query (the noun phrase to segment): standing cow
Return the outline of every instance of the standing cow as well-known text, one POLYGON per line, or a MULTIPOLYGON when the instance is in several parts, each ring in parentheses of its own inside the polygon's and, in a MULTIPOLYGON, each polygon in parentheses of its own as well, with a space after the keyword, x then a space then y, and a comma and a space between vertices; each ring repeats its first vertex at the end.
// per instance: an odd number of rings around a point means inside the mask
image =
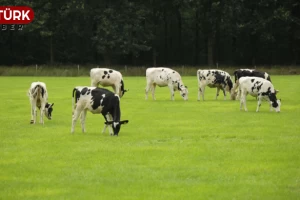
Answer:
POLYGON ((244 105, 245 112, 246 110, 247 112, 246 103, 246 97, 248 93, 252 96, 257 97, 257 100, 258 99, 256 112, 258 112, 261 105, 261 101, 264 99, 268 101, 270 104, 270 110, 271 112, 273 107, 274 108, 276 112, 280 112, 281 101, 276 98, 276 92, 271 82, 263 78, 257 77, 242 77, 238 80, 239 84, 239 89, 241 94, 240 103, 240 110, 242 109, 242 105, 244 105))
POLYGON ((121 98, 127 90, 124 89, 124 82, 122 76, 122 74, 118 71, 112 69, 104 68, 94 68, 90 70, 91 86, 94 87, 98 87, 99 84, 103 86, 104 87, 111 86, 113 89, 115 94, 118 94, 121 98))
POLYGON ((42 82, 33 82, 30 87, 28 91, 28 94, 31 106, 31 119, 30 123, 33 124, 37 123, 36 122, 37 110, 36 108, 39 108, 40 112, 40 123, 44 124, 44 120, 43 116, 45 115, 50 121, 52 117, 53 107, 54 103, 48 103, 48 93, 46 88, 46 84, 42 82))
POLYGON ((147 101, 148 97, 148 93, 150 89, 152 92, 152 97, 155 101, 156 100, 155 95, 155 91, 156 85, 160 87, 163 87, 168 86, 171 94, 171 100, 174 100, 174 91, 179 90, 181 95, 184 100, 188 100, 188 90, 187 88, 182 81, 180 74, 174 70, 167 68, 160 67, 158 68, 147 68, 146 73, 146 78, 147 84, 145 90, 145 98, 147 101))
POLYGON ((220 70, 210 69, 212 70, 198 70, 197 72, 198 86, 198 102, 200 99, 201 94, 202 96, 202 100, 204 100, 204 94, 206 85, 207 86, 211 88, 217 88, 217 91, 215 99, 219 96, 219 91, 222 90, 224 95, 224 99, 226 99, 226 90, 229 91, 231 91, 233 84, 230 76, 227 72, 220 70))
POLYGON ((102 132, 103 134, 107 126, 109 126, 110 135, 118 135, 122 124, 128 123, 128 120, 120 121, 121 116, 120 105, 120 99, 118 95, 106 89, 103 88, 79 86, 74 88, 72 94, 73 98, 72 105, 73 109, 71 133, 74 133, 75 124, 79 116, 81 115, 81 124, 82 132, 85 133, 85 124, 86 114, 88 110, 94 114, 102 114, 105 120, 105 125, 102 132))
POLYGON ((235 83, 233 88, 231 92, 231 94, 232 98, 236 98, 238 100, 240 98, 240 94, 238 90, 237 94, 236 96, 236 91, 239 85, 239 81, 238 83, 239 78, 248 76, 249 77, 260 77, 265 79, 271 82, 270 75, 268 73, 255 70, 249 69, 239 69, 235 71, 234 70, 235 83))

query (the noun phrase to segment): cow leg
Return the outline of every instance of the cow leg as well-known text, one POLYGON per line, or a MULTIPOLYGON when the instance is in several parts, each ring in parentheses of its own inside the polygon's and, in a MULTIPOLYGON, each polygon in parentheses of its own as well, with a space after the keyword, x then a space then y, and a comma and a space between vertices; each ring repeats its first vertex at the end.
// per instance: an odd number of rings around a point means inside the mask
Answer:
POLYGON ((114 91, 114 93, 119 95, 119 88, 114 85, 112 87, 114 91))
MULTIPOLYGON (((105 124, 103 130, 102 131, 102 135, 104 133, 106 129, 109 125, 105 124)), ((103 115, 105 119, 106 122, 108 122, 108 120, 106 116, 104 115, 103 115)))
POLYGON ((74 128, 76 124, 76 122, 79 117, 81 113, 82 109, 78 107, 76 107, 75 111, 72 117, 72 124, 71 131, 72 135, 74 132, 74 128))
POLYGON ((41 102, 40 113, 40 123, 44 125, 44 121, 45 109, 45 103, 41 102))
POLYGON ((218 86, 217 89, 215 100, 217 100, 217 98, 219 95, 220 88, 218 86))
POLYGON ((151 89, 152 91, 152 99, 155 100, 156 100, 155 95, 156 84, 153 84, 151 89))
POLYGON ((242 103, 244 106, 244 110, 247 112, 248 111, 246 105, 246 94, 242 91, 240 92, 242 92, 240 100, 240 111, 242 108, 242 103))
POLYGON ((31 103, 31 119, 30 124, 35 124, 36 120, 36 104, 33 100, 31 103))
POLYGON ((82 133, 85 133, 86 132, 85 127, 85 123, 87 111, 86 109, 82 111, 84 112, 81 113, 81 120, 80 118, 81 122, 82 133))
POLYGON ((172 85, 168 85, 170 91, 171 97, 172 102, 174 99, 174 86, 172 85))
POLYGON ((145 100, 148 100, 148 94, 149 90, 151 90, 153 84, 149 81, 147 81, 147 84, 145 90, 145 100))
POLYGON ((202 97, 203 102, 204 100, 204 96, 205 90, 205 86, 202 86, 200 89, 200 90, 202 97))
MULTIPOLYGON (((114 135, 112 127, 112 123, 111 125, 108 125, 109 129, 109 132, 112 137, 114 135)), ((112 115, 111 114, 107 114, 106 117, 108 121, 113 121, 112 115)))
POLYGON ((238 89, 236 97, 236 100, 239 100, 241 97, 241 92, 239 87, 238 89))
POLYGON ((257 99, 257 105, 256 112, 259 112, 259 109, 261 105, 261 101, 262 97, 260 96, 258 96, 257 99))
POLYGON ((226 93, 225 88, 222 87, 221 89, 223 93, 224 97, 224 100, 226 100, 226 93))
POLYGON ((93 80, 91 80, 91 86, 94 87, 98 87, 98 82, 97 82, 93 80))

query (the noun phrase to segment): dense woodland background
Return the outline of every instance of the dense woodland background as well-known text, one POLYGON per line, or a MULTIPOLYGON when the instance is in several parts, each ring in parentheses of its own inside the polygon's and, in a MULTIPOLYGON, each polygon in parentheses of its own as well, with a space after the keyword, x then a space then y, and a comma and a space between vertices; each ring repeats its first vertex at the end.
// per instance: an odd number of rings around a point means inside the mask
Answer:
POLYGON ((35 19, 31 24, 25 25, 23 31, 0 31, 0 65, 62 64, 137 65, 161 66, 166 65, 207 65, 212 66, 217 64, 228 65, 296 65, 300 63, 300 0, 294 0, 70 0, 29 0, 0 0, 0 5, 26 5, 32 7, 35 13, 35 19))

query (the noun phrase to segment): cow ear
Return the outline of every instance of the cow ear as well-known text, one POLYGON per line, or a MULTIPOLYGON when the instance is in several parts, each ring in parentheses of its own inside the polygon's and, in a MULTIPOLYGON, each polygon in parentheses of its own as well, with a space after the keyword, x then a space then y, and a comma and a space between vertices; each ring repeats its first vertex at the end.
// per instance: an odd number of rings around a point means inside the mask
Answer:
POLYGON ((119 124, 126 124, 130 121, 128 120, 124 120, 119 122, 121 123, 119 124))
POLYGON ((50 107, 53 107, 54 105, 54 103, 52 103, 50 107))
POLYGON ((186 85, 185 88, 188 88, 186 85))
POLYGON ((275 90, 275 94, 278 94, 279 92, 279 90, 275 90))

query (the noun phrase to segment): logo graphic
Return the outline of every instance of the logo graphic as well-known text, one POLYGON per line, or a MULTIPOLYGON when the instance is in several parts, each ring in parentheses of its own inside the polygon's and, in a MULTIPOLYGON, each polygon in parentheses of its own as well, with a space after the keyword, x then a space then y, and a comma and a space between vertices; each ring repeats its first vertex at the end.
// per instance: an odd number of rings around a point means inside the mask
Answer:
POLYGON ((27 6, 0 6, 0 29, 3 30, 21 30, 23 29, 23 25, 28 24, 32 22, 34 18, 34 13, 33 9, 27 6))

